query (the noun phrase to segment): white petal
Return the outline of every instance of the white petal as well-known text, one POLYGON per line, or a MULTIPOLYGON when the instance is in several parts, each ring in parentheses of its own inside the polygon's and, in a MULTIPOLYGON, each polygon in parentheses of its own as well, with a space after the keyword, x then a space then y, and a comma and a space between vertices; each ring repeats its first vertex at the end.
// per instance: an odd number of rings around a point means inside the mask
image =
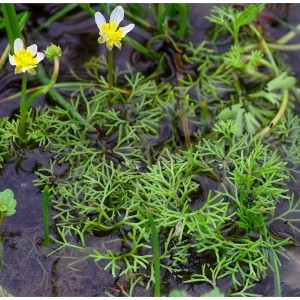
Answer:
POLYGON ((111 51, 113 47, 113 45, 108 44, 107 42, 106 45, 109 51, 111 51))
POLYGON ((99 39, 101 38, 102 39, 105 41, 109 40, 108 39, 108 38, 105 34, 101 33, 99 39))
POLYGON ((120 49, 121 49, 121 43, 117 41, 114 43, 114 47, 115 46, 120 49))
POLYGON ((124 10, 122 6, 117 6, 112 12, 110 18, 110 23, 114 23, 118 25, 119 25, 119 24, 124 18, 124 10))
POLYGON ((134 24, 130 24, 124 27, 119 28, 121 29, 123 33, 122 36, 123 37, 135 27, 135 26, 134 24))
POLYGON ((25 72, 30 69, 34 68, 36 66, 31 66, 27 67, 23 67, 22 70, 24 72, 25 72))
POLYGON ((27 46, 27 50, 31 52, 33 55, 34 57, 37 52, 37 46, 38 45, 34 44, 32 45, 28 47, 27 46))
POLYGON ((98 43, 102 44, 103 43, 107 42, 107 39, 101 36, 98 38, 98 43))
POLYGON ((35 67, 31 67, 29 68, 23 68, 23 71, 25 74, 26 70, 29 74, 34 75, 36 74, 36 72, 34 68, 35 67))
POLYGON ((42 60, 43 60, 45 56, 44 53, 40 52, 37 52, 36 58, 38 63, 42 60))
POLYGON ((16 66, 16 64, 12 55, 10 53, 9 55, 9 63, 14 66, 15 64, 16 66))
POLYGON ((100 31, 102 27, 102 26, 106 24, 106 21, 104 17, 100 12, 96 12, 95 15, 95 21, 99 29, 100 31))
POLYGON ((17 38, 14 42, 14 52, 16 52, 22 49, 24 49, 24 44, 22 40, 23 39, 17 38))
POLYGON ((23 72, 23 71, 22 67, 18 66, 20 67, 16 67, 15 70, 15 74, 17 74, 23 72))

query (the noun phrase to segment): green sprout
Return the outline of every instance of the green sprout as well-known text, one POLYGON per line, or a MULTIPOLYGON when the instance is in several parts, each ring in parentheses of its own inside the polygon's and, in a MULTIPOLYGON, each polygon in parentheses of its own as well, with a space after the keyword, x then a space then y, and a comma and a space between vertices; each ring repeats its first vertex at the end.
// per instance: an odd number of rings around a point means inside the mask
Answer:
POLYGON ((16 206, 17 202, 14 198, 14 196, 13 192, 9 189, 5 189, 4 191, 0 192, 0 226, 2 225, 3 221, 6 216, 12 216, 16 211, 16 206))
POLYGON ((227 29, 232 36, 234 40, 234 45, 238 44, 239 40, 239 34, 241 27, 249 24, 255 20, 259 14, 264 8, 266 4, 262 4, 258 5, 256 4, 252 4, 247 6, 241 11, 236 10, 231 6, 224 7, 214 6, 211 12, 215 14, 206 18, 211 22, 217 24, 227 29))
POLYGON ((253 68, 258 65, 261 60, 263 57, 262 51, 258 50, 253 50, 251 54, 252 55, 246 56, 245 54, 243 58, 242 51, 242 49, 240 45, 236 44, 237 45, 233 45, 228 53, 224 55, 224 63, 226 64, 226 68, 230 68, 231 67, 239 69, 244 70, 247 68, 253 68))

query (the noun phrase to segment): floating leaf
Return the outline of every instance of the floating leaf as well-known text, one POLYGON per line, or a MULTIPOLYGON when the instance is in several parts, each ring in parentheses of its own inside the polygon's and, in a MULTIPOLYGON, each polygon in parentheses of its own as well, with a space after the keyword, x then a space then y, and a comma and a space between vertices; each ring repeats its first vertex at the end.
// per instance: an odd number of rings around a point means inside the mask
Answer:
POLYGON ((10 216, 14 214, 16 211, 16 205, 17 203, 15 199, 14 200, 14 195, 12 191, 9 189, 5 189, 4 191, 0 192, 0 212, 4 212, 6 216, 10 216))

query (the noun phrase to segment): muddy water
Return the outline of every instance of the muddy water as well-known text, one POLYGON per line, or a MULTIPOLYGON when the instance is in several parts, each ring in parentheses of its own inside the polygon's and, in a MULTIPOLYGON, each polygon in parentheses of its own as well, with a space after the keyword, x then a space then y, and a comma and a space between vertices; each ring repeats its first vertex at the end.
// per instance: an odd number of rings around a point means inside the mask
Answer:
MULTIPOLYGON (((17 213, 12 217, 6 219, 2 229, 4 240, 4 261, 0 276, 0 284, 15 296, 105 296, 105 291, 118 296, 118 291, 115 290, 116 282, 109 273, 103 270, 104 265, 97 264, 87 258, 90 250, 80 251, 73 249, 64 249, 49 257, 44 256, 45 250, 41 245, 43 234, 42 205, 42 195, 33 185, 32 180, 37 179, 33 169, 37 163, 49 160, 49 156, 40 153, 39 149, 26 151, 18 156, 7 161, 1 173, 0 190, 7 188, 12 189, 18 202, 17 213)), ((62 47, 64 53, 59 81, 74 80, 68 71, 71 67, 79 76, 85 76, 82 64, 94 55, 105 54, 105 49, 96 44, 98 33, 93 19, 79 9, 74 10, 61 20, 56 22, 38 34, 32 30, 44 23, 51 15, 60 9, 63 5, 51 4, 17 4, 18 11, 27 10, 31 12, 31 18, 25 32, 29 44, 37 42, 42 50, 51 43, 58 44, 62 47)), ((193 4, 191 9, 192 25, 191 40, 196 44, 203 39, 207 23, 204 16, 209 14, 212 4, 193 4)), ((11 66, 7 65, 0 75, 0 100, 11 94, 20 91, 20 76, 12 74, 11 66)), ((129 61, 134 69, 146 72, 150 66, 141 60, 138 54, 132 52, 129 46, 123 44, 122 55, 116 51, 116 63, 121 69, 129 61)), ((13 114, 18 108, 18 99, 8 102, 0 102, 0 117, 13 114)), ((272 295, 272 279, 271 274, 262 283, 257 285, 256 292, 266 295, 272 295)), ((163 281, 163 286, 166 291, 173 288, 188 288, 181 286, 174 278, 163 281)), ((288 21, 296 24, 300 9, 298 4, 289 11, 288 21)), ((291 58, 295 71, 300 76, 299 54, 292 53, 291 58)), ((296 291, 300 284, 285 283, 289 287, 285 289, 286 295, 297 295, 296 291)), ((283 27, 269 27, 273 34, 279 37, 286 31, 283 27)), ((147 291, 143 288, 137 288, 135 296, 151 296, 153 291, 147 291)), ((142 36, 142 32, 138 31, 131 36, 140 41, 146 41, 149 37, 142 36)), ((195 288, 188 291, 191 295, 198 296, 200 292, 195 288)), ((99 243, 98 238, 91 238, 88 244, 99 243)), ((100 242, 106 244, 111 237, 103 237, 100 242)), ((0 40, 1 48, 5 43, 5 37, 0 40)), ((292 250, 297 260, 298 251, 292 250)), ((288 270, 290 265, 286 263, 284 269, 288 270)), ((282 273, 287 278, 289 272, 282 273)), ((281 14, 285 13, 283 5, 281 14)), ((42 98, 40 103, 48 99, 42 98)), ((116 241, 115 248, 119 247, 116 241)), ((297 275, 298 270, 294 269, 297 275)))

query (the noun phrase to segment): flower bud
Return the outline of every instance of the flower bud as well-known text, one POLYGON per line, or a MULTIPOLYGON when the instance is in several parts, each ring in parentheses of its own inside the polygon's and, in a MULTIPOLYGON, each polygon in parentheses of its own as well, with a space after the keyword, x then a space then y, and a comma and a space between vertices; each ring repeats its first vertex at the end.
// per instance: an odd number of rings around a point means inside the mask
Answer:
POLYGON ((49 61, 53 61, 55 56, 59 57, 59 59, 62 55, 62 51, 60 47, 61 46, 57 46, 53 44, 51 44, 51 45, 47 47, 44 51, 46 57, 49 61))

